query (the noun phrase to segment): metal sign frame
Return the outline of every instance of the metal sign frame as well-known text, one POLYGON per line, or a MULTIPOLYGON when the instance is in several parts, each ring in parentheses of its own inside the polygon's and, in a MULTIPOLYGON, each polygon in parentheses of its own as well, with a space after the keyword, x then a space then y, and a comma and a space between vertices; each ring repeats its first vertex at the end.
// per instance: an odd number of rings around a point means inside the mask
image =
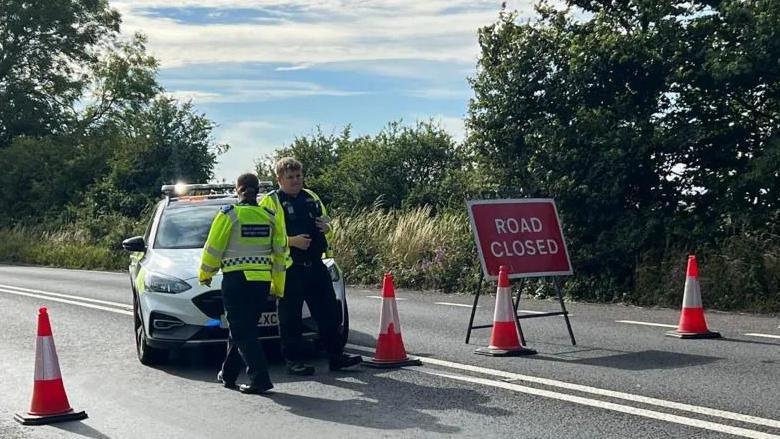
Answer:
POLYGON ((519 289, 514 301, 514 312, 522 346, 526 344, 519 319, 535 318, 562 315, 573 346, 576 346, 576 342, 563 298, 562 286, 559 277, 573 274, 566 241, 562 229, 562 224, 554 200, 550 198, 526 198, 520 199, 467 200, 467 207, 470 223, 474 236, 481 265, 481 271, 479 281, 474 296, 474 300, 466 336, 465 343, 469 344, 472 329, 492 328, 494 324, 478 325, 473 324, 483 282, 486 279, 497 279, 497 276, 492 276, 488 273, 486 261, 483 254, 478 232, 475 221, 472 206, 486 204, 505 204, 516 203, 520 204, 535 203, 548 203, 552 205, 559 230, 569 269, 566 271, 508 274, 509 279, 520 279, 520 288, 528 278, 541 278, 548 277, 552 278, 555 288, 556 294, 561 310, 528 315, 518 315, 518 310, 521 293, 519 289))

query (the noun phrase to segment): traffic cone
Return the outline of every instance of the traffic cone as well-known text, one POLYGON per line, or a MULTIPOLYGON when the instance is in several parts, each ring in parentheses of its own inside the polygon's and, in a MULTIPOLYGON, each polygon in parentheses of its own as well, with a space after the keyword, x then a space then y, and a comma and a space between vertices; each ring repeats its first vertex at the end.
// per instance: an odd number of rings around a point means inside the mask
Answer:
POLYGON ((702 304, 700 286, 698 279, 698 268, 696 259, 694 255, 690 255, 688 260, 687 271, 681 315, 677 330, 669 331, 665 335, 681 338, 719 338, 722 336, 717 332, 709 331, 706 323, 702 304))
POLYGON ((78 420, 87 418, 87 414, 83 411, 76 412, 70 406, 65 391, 61 375, 50 323, 46 307, 39 308, 35 363, 34 386, 30 410, 25 414, 15 414, 15 420, 25 425, 38 425, 66 421, 78 420))
POLYGON ((402 338, 399 318, 396 304, 392 273, 386 273, 383 280, 382 295, 382 307, 380 317, 380 328, 374 357, 370 360, 363 361, 368 366, 382 368, 389 368, 413 365, 423 365, 419 359, 407 356, 402 338))
POLYGON ((490 345, 486 348, 479 348, 474 352, 477 354, 491 356, 516 356, 537 354, 535 350, 525 348, 521 345, 519 337, 519 330, 516 317, 512 303, 511 290, 510 284, 508 278, 508 267, 502 265, 499 270, 499 275, 493 325, 490 342, 490 345))

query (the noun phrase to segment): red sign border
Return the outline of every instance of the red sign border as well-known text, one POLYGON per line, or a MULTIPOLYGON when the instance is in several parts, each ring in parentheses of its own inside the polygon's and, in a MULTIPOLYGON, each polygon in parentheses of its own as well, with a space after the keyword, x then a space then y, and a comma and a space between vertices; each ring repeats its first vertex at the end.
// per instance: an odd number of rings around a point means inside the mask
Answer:
POLYGON ((520 199, 501 199, 479 200, 469 200, 466 202, 469 219, 473 234, 476 240, 476 245, 484 277, 490 280, 495 280, 498 276, 493 276, 488 273, 479 235, 478 229, 476 228, 472 206, 486 204, 500 204, 517 203, 521 204, 536 203, 548 203, 552 205, 556 218, 559 227, 559 231, 563 244, 569 269, 565 271, 526 273, 509 273, 509 279, 540 277, 572 275, 573 273, 571 262, 565 237, 562 230, 562 226, 554 199, 550 198, 522 198, 520 199))

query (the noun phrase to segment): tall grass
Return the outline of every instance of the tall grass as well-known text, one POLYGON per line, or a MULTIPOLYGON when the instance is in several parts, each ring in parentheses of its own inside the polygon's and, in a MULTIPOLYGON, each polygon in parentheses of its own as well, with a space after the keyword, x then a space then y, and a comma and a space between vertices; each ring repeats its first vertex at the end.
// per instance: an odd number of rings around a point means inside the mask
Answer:
POLYGON ((333 245, 339 263, 350 281, 358 283, 375 284, 380 282, 384 272, 392 271, 397 284, 407 287, 439 289, 448 292, 469 290, 476 284, 478 274, 475 248, 471 238, 466 214, 459 212, 442 212, 433 216, 430 208, 424 207, 405 211, 370 209, 359 210, 335 220, 335 237, 333 245))
POLYGON ((94 242, 84 230, 74 229, 44 230, 40 228, 20 227, 0 230, 0 262, 16 264, 26 264, 84 269, 117 270, 127 266, 127 254, 117 247, 111 248, 94 242))
MULTIPOLYGON (((393 271, 397 286, 419 289, 434 289, 446 292, 473 292, 480 270, 467 216, 464 211, 445 211, 434 214, 428 207, 401 211, 371 208, 340 215, 334 219, 335 238, 333 244, 337 260, 350 284, 380 284, 384 272, 393 271)), ((780 236, 766 233, 760 235, 742 233, 702 249, 697 253, 704 306, 708 308, 768 312, 780 312, 780 236)), ((115 216, 108 216, 59 227, 17 227, 0 230, 0 262, 45 265, 73 268, 116 270, 126 268, 129 258, 120 245, 123 238, 143 233, 143 225, 136 220, 115 216)), ((680 307, 682 299, 687 253, 680 249, 668 249, 663 252, 647 253, 638 258, 632 290, 616 295, 626 302, 640 305, 680 307)), ((574 299, 596 300, 615 297, 616 287, 606 278, 586 277, 578 274, 575 260, 575 274, 564 283, 568 295, 574 299)), ((527 282, 523 292, 537 296, 549 296, 553 291, 543 283, 527 282)), ((485 284, 485 291, 490 291, 493 285, 485 284)))

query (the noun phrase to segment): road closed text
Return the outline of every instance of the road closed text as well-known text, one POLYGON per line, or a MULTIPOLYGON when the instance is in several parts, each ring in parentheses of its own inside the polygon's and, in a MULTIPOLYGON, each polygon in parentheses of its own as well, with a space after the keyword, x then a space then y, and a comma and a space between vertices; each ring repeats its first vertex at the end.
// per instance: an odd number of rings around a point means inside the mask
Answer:
POLYGON ((490 243, 490 250, 494 257, 521 256, 554 255, 560 251, 560 247, 556 241, 552 239, 521 239, 517 234, 527 235, 533 233, 543 233, 543 223, 539 218, 533 217, 527 218, 495 218, 495 227, 499 238, 507 234, 506 239, 497 240, 490 243))

